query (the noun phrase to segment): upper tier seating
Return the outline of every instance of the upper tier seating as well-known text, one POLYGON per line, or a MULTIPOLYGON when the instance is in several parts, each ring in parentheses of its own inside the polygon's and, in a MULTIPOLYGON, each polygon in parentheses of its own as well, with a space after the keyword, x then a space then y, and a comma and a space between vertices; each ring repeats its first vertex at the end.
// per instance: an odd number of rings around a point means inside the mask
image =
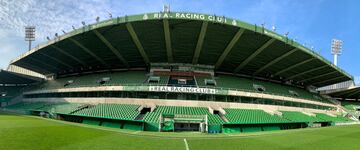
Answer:
POLYGON ((239 109, 225 108, 224 110, 227 112, 225 116, 229 121, 229 123, 244 124, 256 124, 275 123, 287 123, 292 122, 288 120, 280 117, 276 115, 273 115, 269 114, 262 110, 252 109, 239 109))
POLYGON ((0 102, 3 101, 8 101, 15 97, 20 95, 25 88, 26 87, 20 86, 0 86, 0 102))
POLYGON ((39 109, 45 106, 46 104, 47 106, 47 103, 41 102, 36 102, 32 103, 28 102, 23 102, 25 103, 19 103, 12 105, 6 106, 7 109, 22 110, 34 110, 39 109))
POLYGON ((206 85, 205 80, 208 79, 214 79, 211 77, 201 76, 197 76, 195 77, 196 79, 197 85, 200 87, 210 86, 208 85, 206 85))
POLYGON ((345 101, 341 101, 341 105, 345 107, 346 109, 351 110, 355 110, 360 109, 360 102, 355 102, 345 101))
POLYGON ((137 84, 142 84, 146 83, 147 77, 145 72, 143 71, 129 71, 127 72, 103 73, 91 74, 87 75, 75 76, 60 78, 55 80, 51 80, 44 83, 40 88, 45 88, 49 89, 54 88, 62 88, 66 86, 67 87, 72 87, 91 86, 97 86, 101 85, 100 82, 103 78, 110 78, 110 80, 103 83, 103 85, 116 85, 137 84), (72 81, 72 83, 68 85, 69 81, 72 81))
POLYGON ((169 81, 170 76, 162 75, 157 76, 155 76, 160 78, 160 79, 158 83, 146 83, 149 85, 160 85, 158 84, 163 85, 167 85, 169 81))
POLYGON ((294 122, 320 122, 324 121, 322 119, 318 118, 315 116, 311 116, 304 114, 300 112, 286 111, 281 111, 282 115, 282 117, 294 122))
POLYGON ((10 105, 6 107, 7 109, 22 110, 41 111, 49 112, 50 113, 69 114, 74 111, 76 111, 79 107, 83 105, 84 104, 74 103, 55 103, 37 102, 21 102, 23 103, 19 103, 12 105, 10 105))
POLYGON ((140 112, 137 109, 141 106, 137 105, 136 105, 116 104, 99 104, 93 107, 83 109, 72 114, 74 115, 103 118, 116 119, 129 120, 133 120, 138 116, 140 112))
POLYGON ((59 103, 55 104, 47 104, 40 108, 34 109, 34 110, 50 112, 51 113, 65 114, 69 114, 79 109, 83 104, 75 103, 59 103))
POLYGON ((296 87, 285 85, 274 83, 264 81, 247 79, 229 75, 218 75, 220 76, 216 77, 217 87, 221 87, 237 89, 245 90, 253 92, 259 92, 254 87, 254 85, 259 85, 265 88, 264 94, 265 93, 269 93, 279 95, 308 99, 321 102, 330 103, 329 101, 323 98, 318 94, 316 93, 312 93, 304 89, 303 89, 296 87), (298 94, 296 96, 295 94, 290 92, 290 90, 298 94))

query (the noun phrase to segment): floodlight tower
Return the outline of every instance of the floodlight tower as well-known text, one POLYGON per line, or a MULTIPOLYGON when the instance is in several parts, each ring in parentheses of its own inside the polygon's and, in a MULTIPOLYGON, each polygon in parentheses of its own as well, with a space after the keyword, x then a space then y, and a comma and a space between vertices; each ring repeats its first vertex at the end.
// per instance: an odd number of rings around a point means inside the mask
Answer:
POLYGON ((163 5, 163 12, 165 13, 169 13, 170 11, 170 5, 163 5))
POLYGON ((337 61, 338 55, 341 55, 342 53, 342 47, 343 41, 341 40, 336 39, 332 39, 331 48, 331 52, 334 56, 334 62, 333 62, 336 67, 337 65, 337 61))
POLYGON ((29 43, 29 50, 31 50, 31 42, 34 41, 35 41, 35 26, 26 26, 25 29, 25 41, 28 41, 29 43))

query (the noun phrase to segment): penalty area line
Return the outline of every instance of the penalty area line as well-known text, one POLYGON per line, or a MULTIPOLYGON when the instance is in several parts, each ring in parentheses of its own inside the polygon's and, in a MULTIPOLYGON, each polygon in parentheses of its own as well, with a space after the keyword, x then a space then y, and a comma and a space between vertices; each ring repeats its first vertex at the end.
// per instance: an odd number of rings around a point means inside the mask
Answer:
POLYGON ((186 150, 189 150, 189 147, 186 139, 184 137, 184 141, 186 150))

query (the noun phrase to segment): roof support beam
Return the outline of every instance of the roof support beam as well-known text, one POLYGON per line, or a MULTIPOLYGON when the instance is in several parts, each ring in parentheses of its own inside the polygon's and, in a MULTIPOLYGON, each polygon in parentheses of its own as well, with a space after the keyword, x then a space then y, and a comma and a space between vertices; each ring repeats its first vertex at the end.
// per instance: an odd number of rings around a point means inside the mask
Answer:
POLYGON ((311 84, 314 85, 324 83, 330 81, 332 81, 338 79, 344 78, 346 76, 338 76, 340 77, 331 78, 327 80, 324 80, 317 82, 311 84))
POLYGON ((131 36, 133 40, 133 41, 138 49, 139 52, 143 58, 145 63, 148 65, 150 62, 148 57, 138 37, 136 33, 131 24, 132 23, 128 23, 127 22, 126 27, 131 36))
POLYGON ((279 71, 274 74, 276 76, 283 73, 293 69, 304 64, 309 62, 315 59, 316 58, 310 58, 306 60, 295 64, 291 66, 279 71))
POLYGON ((299 76, 301 76, 308 73, 322 69, 328 67, 327 65, 322 65, 324 66, 317 67, 303 72, 296 74, 285 79, 285 80, 289 80, 295 78, 299 76))
POLYGON ((40 52, 39 54, 49 58, 52 60, 57 62, 69 68, 73 68, 73 67, 65 62, 62 61, 56 58, 51 56, 44 53, 42 53, 40 52))
POLYGON ((164 35, 165 39, 166 47, 168 62, 172 63, 173 61, 173 52, 171 44, 171 39, 169 25, 169 21, 166 19, 163 20, 164 35))
POLYGON ((357 89, 355 87, 355 89, 347 91, 342 93, 337 94, 336 93, 334 97, 341 97, 351 94, 351 93, 356 92, 357 89))
POLYGON ((30 60, 42 65, 46 66, 55 70, 57 70, 59 69, 55 66, 49 64, 51 63, 45 63, 36 59, 34 59, 30 57, 27 59, 31 59, 30 60))
POLYGON ((25 68, 30 70, 44 75, 45 74, 50 74, 53 72, 48 70, 47 70, 43 68, 36 66, 31 63, 25 62, 20 63, 23 64, 30 67, 30 68, 23 67, 21 68, 25 68))
POLYGON ((337 71, 333 71, 328 73, 327 73, 317 76, 316 76, 309 78, 299 81, 300 82, 304 82, 315 79, 329 75, 335 73, 337 73, 337 71))
POLYGON ((355 95, 359 93, 360 93, 360 91, 356 91, 347 95, 346 96, 346 97, 350 97, 355 95))
POLYGON ((198 62, 198 58, 199 60, 200 53, 202 49, 203 44, 207 29, 208 24, 209 23, 204 21, 202 24, 198 39, 194 54, 192 62, 193 64, 197 64, 198 62))
POLYGON ((74 60, 80 64, 84 66, 87 66, 87 64, 79 59, 70 54, 58 47, 53 45, 50 45, 50 46, 58 51, 63 54, 67 56, 68 57, 69 57, 74 60))
POLYGON ((255 71, 254 75, 256 75, 272 65, 280 61, 288 56, 292 54, 298 50, 299 49, 295 48, 286 53, 280 56, 268 63, 267 64, 256 71, 255 71))
POLYGON ((226 47, 222 54, 217 61, 215 65, 215 69, 216 69, 221 66, 221 65, 229 53, 240 38, 244 32, 246 30, 242 28, 240 29, 239 29, 232 39, 226 47))
POLYGON ((264 50, 276 40, 273 38, 269 40, 263 45, 252 54, 246 59, 236 68, 234 72, 238 72, 244 67, 251 61, 259 54, 264 50))
POLYGON ((119 50, 116 49, 102 34, 95 29, 93 31, 100 40, 113 52, 113 55, 114 53, 116 57, 128 68, 130 67, 128 63, 125 59, 120 53, 119 50))
POLYGON ((87 53, 93 57, 105 66, 109 67, 109 65, 94 53, 90 50, 77 41, 72 38, 69 38, 69 40, 73 42, 73 43, 79 47, 87 53))

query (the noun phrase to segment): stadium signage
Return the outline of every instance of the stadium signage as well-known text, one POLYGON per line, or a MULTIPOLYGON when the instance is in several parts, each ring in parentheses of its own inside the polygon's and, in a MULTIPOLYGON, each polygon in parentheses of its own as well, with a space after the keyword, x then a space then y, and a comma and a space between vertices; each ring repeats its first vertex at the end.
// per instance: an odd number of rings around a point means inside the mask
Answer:
POLYGON ((200 20, 216 22, 221 23, 230 23, 233 25, 237 25, 237 21, 235 20, 228 21, 230 20, 223 16, 210 15, 191 13, 155 13, 153 14, 144 14, 143 19, 143 20, 152 19, 189 19, 200 20))
POLYGON ((202 88, 186 87, 179 87, 163 86, 150 86, 149 89, 149 91, 164 92, 168 92, 185 93, 193 93, 210 94, 216 94, 216 89, 202 88))

